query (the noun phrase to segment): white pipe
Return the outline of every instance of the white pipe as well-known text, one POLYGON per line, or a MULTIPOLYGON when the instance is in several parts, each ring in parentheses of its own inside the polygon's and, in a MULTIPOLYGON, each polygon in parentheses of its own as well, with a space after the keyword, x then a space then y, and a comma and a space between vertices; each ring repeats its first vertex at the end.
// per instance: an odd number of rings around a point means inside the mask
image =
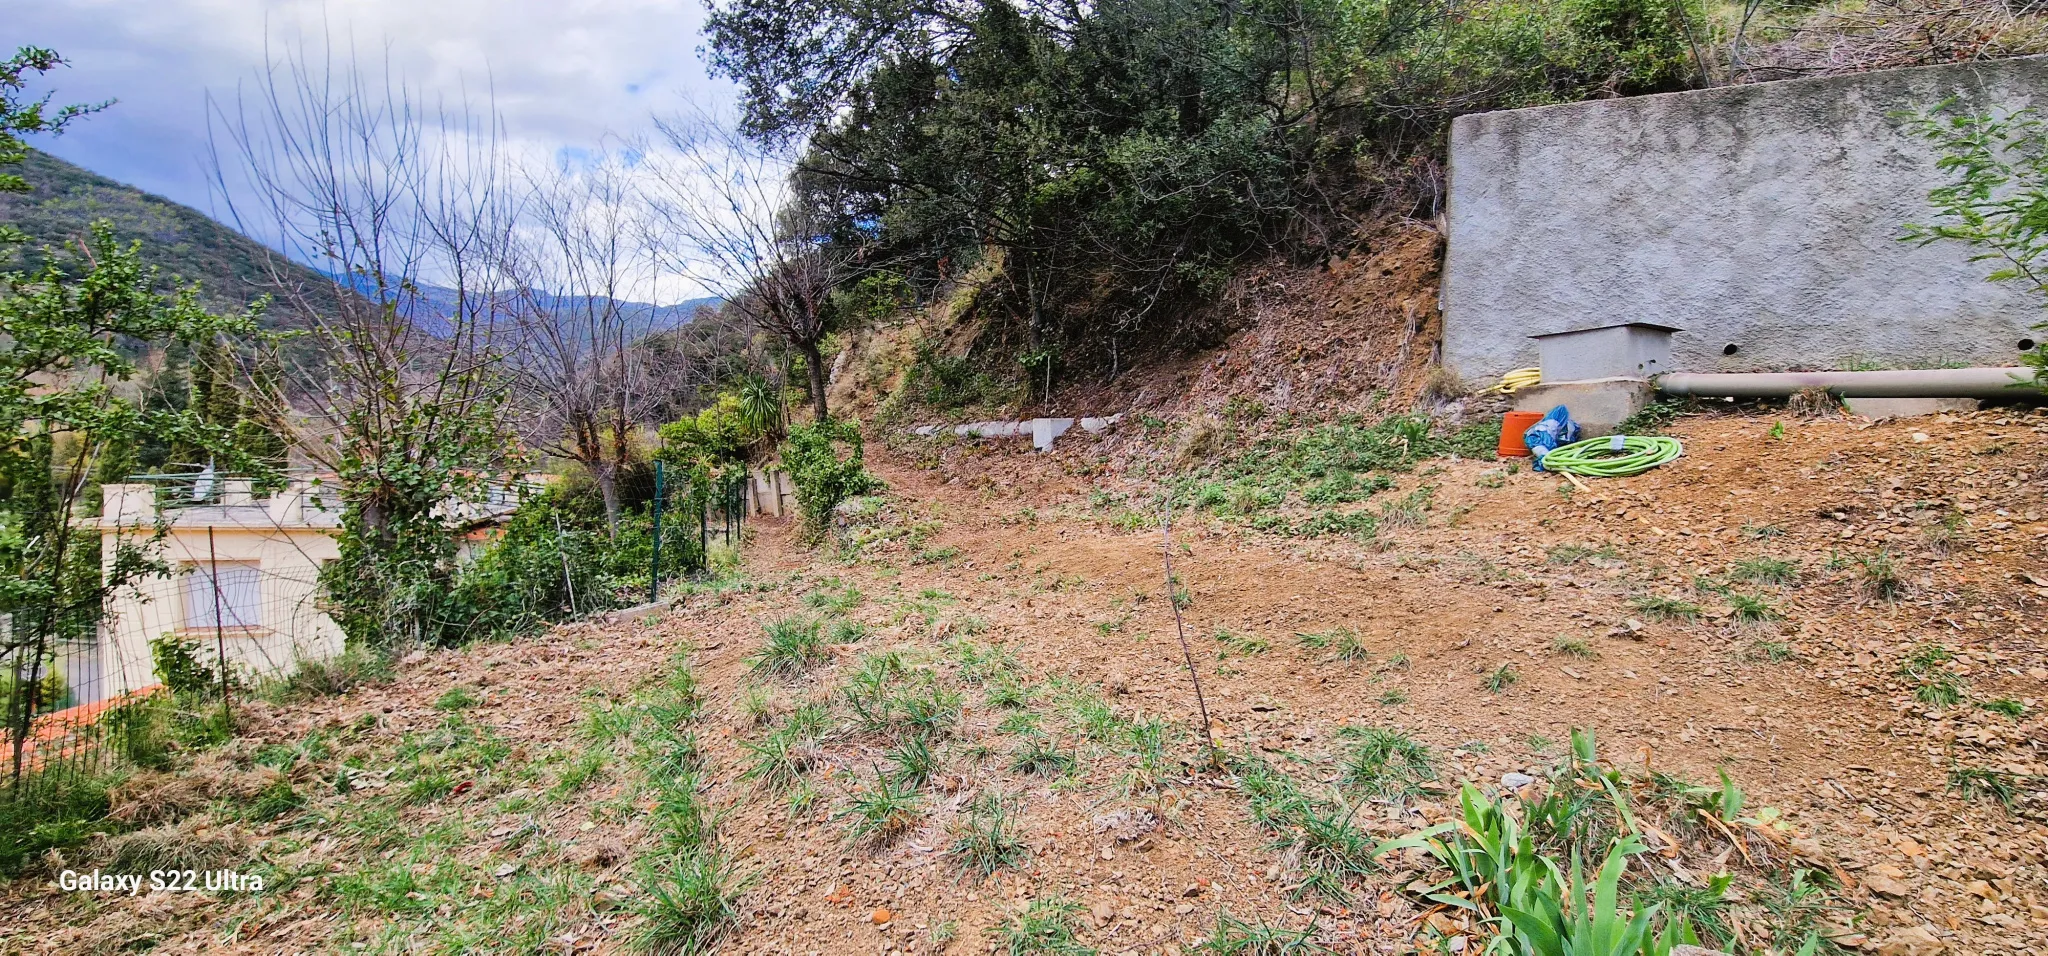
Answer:
POLYGON ((1657 387, 1668 394, 1679 395, 1746 398, 1784 397, 1804 389, 1821 388, 1838 397, 1891 398, 1994 398, 2025 394, 2014 389, 2031 387, 2035 378, 2033 368, 1978 368, 1845 372, 1712 373, 1668 373, 1655 379, 1657 387))

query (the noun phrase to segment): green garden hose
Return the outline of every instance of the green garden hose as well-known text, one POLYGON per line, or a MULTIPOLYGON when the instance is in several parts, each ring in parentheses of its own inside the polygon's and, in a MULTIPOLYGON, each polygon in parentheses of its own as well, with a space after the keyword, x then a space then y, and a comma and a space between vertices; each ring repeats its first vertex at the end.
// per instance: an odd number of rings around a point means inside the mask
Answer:
POLYGON ((1594 477, 1622 477, 1638 474, 1681 457, 1682 445, 1678 440, 1666 437, 1634 436, 1611 436, 1584 440, 1556 448, 1542 457, 1541 464, 1545 470, 1594 477))

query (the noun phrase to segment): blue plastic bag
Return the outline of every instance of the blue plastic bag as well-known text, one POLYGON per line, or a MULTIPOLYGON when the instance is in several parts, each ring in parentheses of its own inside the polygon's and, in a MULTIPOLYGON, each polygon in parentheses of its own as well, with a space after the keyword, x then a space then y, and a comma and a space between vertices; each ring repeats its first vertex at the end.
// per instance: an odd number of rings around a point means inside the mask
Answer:
POLYGON ((1554 408, 1541 419, 1529 427, 1524 434, 1524 441, 1534 460, 1534 470, 1543 471, 1542 458, 1550 451, 1579 440, 1580 428, 1576 422, 1572 421, 1565 406, 1561 405, 1554 408))

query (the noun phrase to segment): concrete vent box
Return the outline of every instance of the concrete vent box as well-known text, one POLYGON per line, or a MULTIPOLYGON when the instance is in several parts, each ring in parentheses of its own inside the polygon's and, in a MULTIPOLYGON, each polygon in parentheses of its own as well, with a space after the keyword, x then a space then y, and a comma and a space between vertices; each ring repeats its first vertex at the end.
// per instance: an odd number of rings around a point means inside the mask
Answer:
POLYGON ((1616 378, 1647 379, 1671 370, 1671 335, 1680 329, 1651 323, 1632 322, 1531 336, 1538 342, 1542 383, 1551 383, 1616 378))

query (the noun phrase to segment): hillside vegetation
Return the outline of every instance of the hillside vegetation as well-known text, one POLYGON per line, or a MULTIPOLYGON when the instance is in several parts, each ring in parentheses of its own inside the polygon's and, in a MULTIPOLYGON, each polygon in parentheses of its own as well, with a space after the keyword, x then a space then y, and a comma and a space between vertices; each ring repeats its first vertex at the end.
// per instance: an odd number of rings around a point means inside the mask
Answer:
POLYGON ((166 276, 200 284, 202 304, 215 311, 239 311, 276 286, 268 270, 276 269, 281 279, 315 289, 332 284, 324 276, 285 259, 251 239, 196 210, 96 174, 41 151, 31 151, 16 170, 32 188, 24 193, 0 192, 0 219, 30 237, 29 244, 0 248, 0 269, 34 269, 46 261, 46 247, 61 246, 76 248, 89 237, 93 221, 110 222, 118 242, 142 242, 144 264, 160 268, 166 276))

